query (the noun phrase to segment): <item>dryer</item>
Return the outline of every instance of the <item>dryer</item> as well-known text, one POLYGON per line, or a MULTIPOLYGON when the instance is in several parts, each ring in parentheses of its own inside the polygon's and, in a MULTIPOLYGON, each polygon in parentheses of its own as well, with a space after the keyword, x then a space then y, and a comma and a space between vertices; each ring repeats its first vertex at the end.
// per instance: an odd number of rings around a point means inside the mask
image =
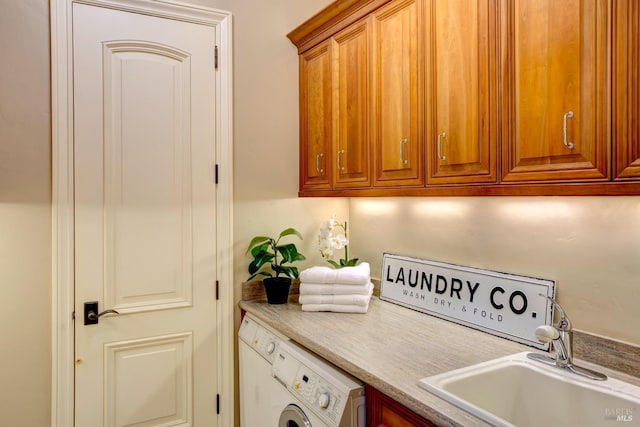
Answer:
POLYGON ((361 382, 305 349, 281 334, 247 314, 242 321, 239 333, 240 412, 240 423, 242 427, 365 427, 365 402, 364 387, 361 382))

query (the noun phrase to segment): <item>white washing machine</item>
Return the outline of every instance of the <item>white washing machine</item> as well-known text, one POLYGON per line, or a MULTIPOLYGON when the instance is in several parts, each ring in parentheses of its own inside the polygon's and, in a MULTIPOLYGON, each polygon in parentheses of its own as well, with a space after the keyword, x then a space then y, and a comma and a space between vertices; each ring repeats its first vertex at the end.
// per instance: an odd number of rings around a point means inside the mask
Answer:
POLYGON ((297 345, 284 336, 246 314, 239 330, 240 420, 241 427, 365 427, 365 400, 363 384, 349 375, 297 345))

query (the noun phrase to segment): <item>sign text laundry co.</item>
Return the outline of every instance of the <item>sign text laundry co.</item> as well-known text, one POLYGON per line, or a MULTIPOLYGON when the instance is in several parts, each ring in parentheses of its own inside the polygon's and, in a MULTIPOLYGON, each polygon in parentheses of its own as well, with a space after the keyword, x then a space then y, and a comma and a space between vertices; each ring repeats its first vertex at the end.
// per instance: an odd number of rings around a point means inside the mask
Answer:
POLYGON ((535 330, 539 325, 551 323, 551 306, 544 296, 554 297, 555 293, 555 281, 492 271, 396 255, 384 254, 381 282, 381 298, 410 308, 482 330, 494 334, 543 349, 547 349, 548 345, 539 343, 535 338, 535 330))

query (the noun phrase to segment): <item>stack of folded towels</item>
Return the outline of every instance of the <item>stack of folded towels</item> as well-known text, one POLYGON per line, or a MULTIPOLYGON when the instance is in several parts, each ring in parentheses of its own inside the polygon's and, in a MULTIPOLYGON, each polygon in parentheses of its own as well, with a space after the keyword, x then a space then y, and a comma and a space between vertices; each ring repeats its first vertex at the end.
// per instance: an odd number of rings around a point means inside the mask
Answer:
POLYGON ((364 262, 357 266, 338 269, 316 266, 303 270, 300 274, 300 293, 299 302, 302 306, 302 311, 324 311, 358 313, 366 313, 373 290, 370 275, 370 267, 368 263, 364 262))

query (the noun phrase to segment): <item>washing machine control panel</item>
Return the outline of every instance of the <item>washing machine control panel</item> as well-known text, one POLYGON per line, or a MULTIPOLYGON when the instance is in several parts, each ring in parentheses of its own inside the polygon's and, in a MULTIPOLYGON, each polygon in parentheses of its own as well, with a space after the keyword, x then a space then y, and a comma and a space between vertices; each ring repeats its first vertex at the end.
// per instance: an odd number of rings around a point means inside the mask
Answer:
POLYGON ((309 368, 301 364, 293 383, 292 389, 305 403, 318 412, 323 413, 334 422, 339 422, 338 415, 341 414, 344 408, 345 399, 340 392, 328 382, 314 372, 309 368))
POLYGON ((347 403, 354 390, 358 393, 362 393, 362 387, 337 369, 296 346, 290 342, 280 344, 272 368, 272 375, 285 385, 295 397, 325 421, 329 425, 339 425, 347 403))
POLYGON ((239 338, 245 342, 270 363, 272 364, 274 360, 276 352, 280 342, 287 339, 280 337, 268 330, 251 318, 245 317, 242 322, 238 334, 239 338))

